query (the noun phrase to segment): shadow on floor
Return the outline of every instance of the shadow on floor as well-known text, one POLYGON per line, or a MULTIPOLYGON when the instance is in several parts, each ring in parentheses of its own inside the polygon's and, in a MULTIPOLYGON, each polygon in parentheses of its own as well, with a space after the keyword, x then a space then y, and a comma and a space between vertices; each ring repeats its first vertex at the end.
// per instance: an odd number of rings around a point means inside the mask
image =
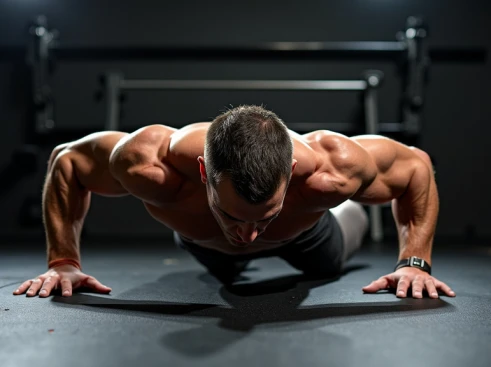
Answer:
MULTIPOLYGON (((428 299, 398 299, 394 302, 342 303, 321 304, 310 306, 301 306, 302 302, 308 297, 310 290, 327 284, 336 281, 349 272, 364 268, 366 266, 353 266, 336 278, 314 278, 299 274, 282 276, 245 284, 220 285, 219 290, 220 295, 231 307, 216 304, 200 303, 180 303, 161 301, 120 300, 93 295, 81 294, 76 294, 68 298, 57 296, 52 297, 54 302, 70 305, 79 305, 112 309, 160 314, 165 315, 187 315, 191 317, 206 317, 220 320, 220 326, 227 329, 242 331, 252 330, 256 325, 275 323, 302 321, 327 318, 357 316, 384 313, 411 312, 445 308, 454 307, 440 299, 436 300, 428 299)), ((179 273, 180 280, 184 277, 190 278, 184 283, 189 283, 188 289, 192 289, 192 284, 196 282, 196 271, 188 271, 179 273)), ((170 284, 168 277, 173 275, 173 273, 160 278, 157 283, 170 284)), ((148 286, 155 290, 155 282, 148 286)), ((204 278, 203 273, 197 277, 204 278)), ((144 284, 139 289, 145 288, 144 284)))
MULTIPOLYGON (((53 302, 77 306, 90 306, 90 308, 113 309, 117 313, 125 315, 125 311, 138 312, 144 317, 152 317, 163 323, 169 319, 161 316, 174 316, 170 319, 175 321, 175 315, 186 317, 177 319, 185 325, 194 324, 198 326, 167 332, 162 339, 162 344, 187 356, 200 356, 212 354, 245 337, 258 327, 278 333, 283 329, 287 332, 298 331, 304 329, 310 332, 324 326, 326 322, 318 324, 319 320, 326 320, 328 324, 353 321, 368 316, 372 319, 376 317, 400 317, 402 312, 406 316, 437 309, 439 313, 453 311, 454 307, 443 300, 417 299, 398 299, 392 302, 376 302, 332 303, 300 306, 312 289, 334 282, 347 273, 365 268, 367 266, 351 266, 341 276, 334 278, 312 278, 300 274, 281 276, 244 284, 234 284, 226 286, 215 282, 220 297, 229 305, 209 303, 186 303, 159 301, 115 299, 85 294, 75 294, 69 298, 57 296, 53 297, 53 302)), ((156 282, 142 285, 138 289, 146 294, 155 293, 155 289, 172 288, 173 294, 196 288, 196 278, 209 284, 214 281, 201 272, 191 271, 166 274, 156 282)), ((344 344, 332 335, 338 346, 344 344)), ((322 332, 323 338, 327 337, 327 333, 322 332)))

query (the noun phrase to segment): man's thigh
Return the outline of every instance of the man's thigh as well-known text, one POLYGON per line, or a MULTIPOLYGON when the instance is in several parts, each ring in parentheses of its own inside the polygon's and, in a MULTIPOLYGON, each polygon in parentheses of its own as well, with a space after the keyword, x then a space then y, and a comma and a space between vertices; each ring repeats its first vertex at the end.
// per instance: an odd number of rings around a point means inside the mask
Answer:
POLYGON ((360 248, 363 242, 363 240, 369 228, 369 221, 368 216, 362 205, 351 200, 347 200, 336 207, 331 209, 330 211, 333 215, 341 231, 343 239, 343 245, 344 249, 343 262, 345 262, 351 258, 360 248))

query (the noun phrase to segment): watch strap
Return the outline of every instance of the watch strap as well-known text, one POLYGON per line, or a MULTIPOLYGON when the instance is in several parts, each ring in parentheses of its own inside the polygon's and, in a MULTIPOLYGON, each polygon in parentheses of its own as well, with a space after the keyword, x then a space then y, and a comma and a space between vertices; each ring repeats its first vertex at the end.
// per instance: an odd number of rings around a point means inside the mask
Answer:
POLYGON ((415 256, 412 256, 412 257, 405 259, 400 260, 396 265, 394 271, 395 271, 403 267, 415 267, 420 269, 430 274, 431 276, 431 266, 423 259, 419 258, 415 256))

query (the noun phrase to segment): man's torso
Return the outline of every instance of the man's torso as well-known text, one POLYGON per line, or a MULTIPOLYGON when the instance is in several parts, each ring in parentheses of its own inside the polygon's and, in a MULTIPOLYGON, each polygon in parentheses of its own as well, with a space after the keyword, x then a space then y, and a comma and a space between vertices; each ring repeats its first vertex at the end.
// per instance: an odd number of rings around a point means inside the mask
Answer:
POLYGON ((316 132, 301 136, 293 132, 291 134, 294 144, 294 158, 297 162, 285 199, 281 213, 253 243, 246 247, 234 247, 227 241, 209 208, 205 186, 201 181, 197 158, 204 155, 204 142, 209 123, 199 123, 177 130, 162 126, 169 134, 169 144, 162 159, 168 167, 168 179, 179 181, 179 190, 158 206, 144 203, 149 213, 156 219, 178 233, 186 239, 204 247, 231 254, 245 254, 279 247, 287 243, 315 224, 326 210, 339 204, 348 198, 335 192, 325 195, 329 190, 329 182, 337 179, 336 174, 329 166, 329 158, 325 150, 318 142, 319 134, 326 134, 327 132, 316 132))

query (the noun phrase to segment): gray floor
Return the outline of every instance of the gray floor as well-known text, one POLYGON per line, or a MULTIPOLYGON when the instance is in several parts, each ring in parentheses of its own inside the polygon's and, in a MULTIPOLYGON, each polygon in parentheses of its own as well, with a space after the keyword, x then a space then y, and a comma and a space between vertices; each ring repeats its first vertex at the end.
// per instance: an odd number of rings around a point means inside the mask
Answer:
POLYGON ((83 250, 83 269, 114 289, 111 295, 77 294, 70 298, 55 296, 44 299, 13 296, 12 292, 20 282, 45 271, 43 248, 33 251, 22 245, 4 247, 0 251, 0 367, 47 366, 228 366, 456 366, 491 366, 491 251, 485 249, 464 252, 435 250, 433 261, 434 276, 448 283, 458 293, 456 298, 442 297, 437 300, 398 299, 390 291, 370 296, 361 292, 361 287, 391 270, 396 259, 395 249, 377 254, 364 250, 352 259, 347 273, 338 280, 307 280, 279 259, 263 259, 253 262, 242 281, 230 288, 223 287, 186 254, 176 249, 152 248, 135 242, 134 247, 104 249, 100 246, 89 246, 83 250))

